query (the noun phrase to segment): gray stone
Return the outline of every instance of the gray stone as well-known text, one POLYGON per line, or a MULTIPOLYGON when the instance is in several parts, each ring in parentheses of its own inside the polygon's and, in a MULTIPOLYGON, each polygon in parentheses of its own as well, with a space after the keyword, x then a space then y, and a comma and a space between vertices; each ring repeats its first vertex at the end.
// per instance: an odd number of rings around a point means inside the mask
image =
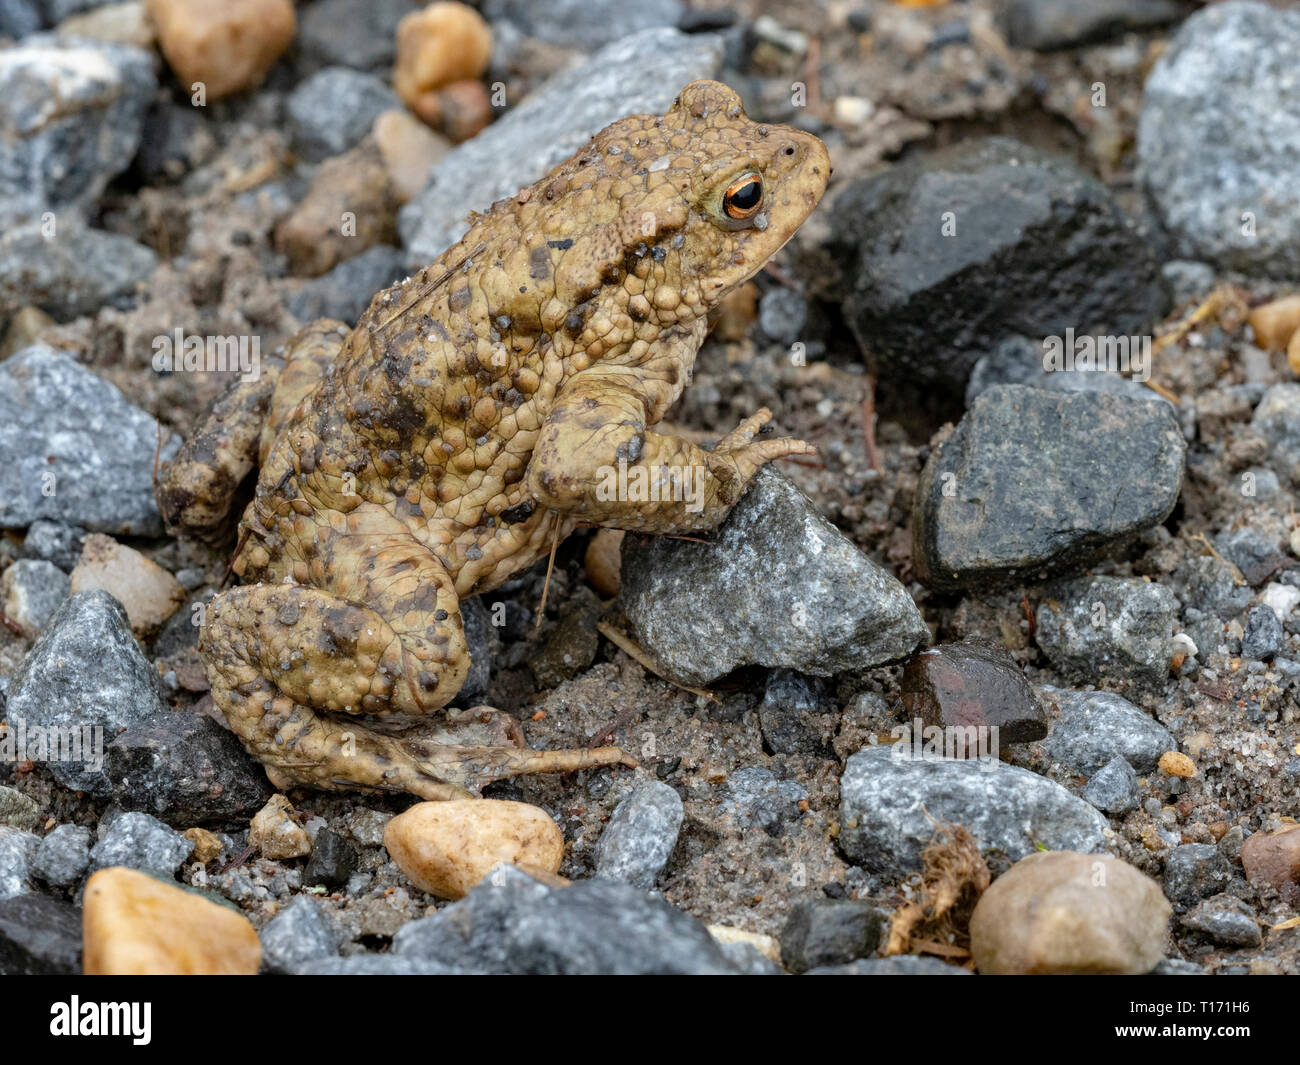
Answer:
POLYGON ((1205 975, 1204 970, 1197 963, 1178 958, 1164 958, 1151 971, 1150 975, 1165 976, 1178 976, 1205 975))
POLYGON ((0 825, 0 900, 24 894, 32 890, 32 867, 40 841, 34 834, 6 825, 0 825))
MULTIPOLYGON (((1215 615, 1220 619, 1231 619, 1245 609, 1252 597, 1250 586, 1240 583, 1239 573, 1231 563, 1213 555, 1199 555, 1186 560, 1175 573, 1175 579, 1182 584, 1184 601, 1188 606, 1215 615)), ((1198 640, 1198 648, 1212 652, 1214 647, 1202 648, 1198 640)))
POLYGON ((815 722, 809 720, 810 716, 833 708, 833 701, 826 690, 829 682, 791 670, 770 670, 765 685, 763 699, 758 708, 759 722, 766 748, 773 754, 788 754, 803 753, 819 755, 826 754, 828 746, 815 722))
POLYGON ((108 593, 99 590, 79 593, 66 600, 13 677, 7 700, 8 725, 25 732, 28 757, 36 761, 34 744, 40 736, 46 741, 45 758, 55 779, 66 787, 106 798, 113 790, 101 764, 105 746, 123 729, 165 711, 158 692, 156 671, 133 638, 123 608, 108 593))
POLYGON ((1065 675, 1087 683, 1105 679, 1126 681, 1137 686, 1158 687, 1170 677, 1169 667, 1175 648, 1173 637, 1179 609, 1178 599, 1168 587, 1139 579, 1101 576, 1074 579, 1049 588, 1036 613, 1035 640, 1055 667, 1065 675))
POLYGON ((965 390, 965 406, 970 409, 977 397, 998 385, 1017 384, 1042 388, 1047 375, 1043 367, 1043 349, 1041 344, 1023 336, 1013 334, 1002 337, 993 343, 989 351, 978 358, 972 367, 965 390))
POLYGON ((105 750, 104 771, 114 787, 114 800, 123 808, 148 812, 169 824, 185 828, 216 821, 246 820, 263 807, 272 792, 263 767, 246 752, 234 735, 203 713, 164 711, 126 729, 105 750))
POLYGON ((808 971, 807 975, 829 975, 898 976, 971 975, 968 971, 958 966, 949 964, 933 958, 910 955, 901 955, 882 958, 862 958, 842 965, 819 967, 808 971))
POLYGON ((390 954, 365 954, 313 960, 297 968, 295 972, 301 975, 336 976, 447 976, 466 975, 465 971, 434 961, 390 954))
POLYGON ((81 975, 82 917, 79 909, 68 902, 36 894, 24 894, 0 900, 0 975, 81 975))
POLYGON ((74 15, 82 14, 103 6, 118 2, 118 0, 43 0, 47 19, 52 24, 57 24, 74 15))
POLYGON ((1185 442, 1169 405, 1096 392, 1058 394, 1017 385, 993 386, 978 397, 954 431, 930 455, 918 484, 914 516, 915 554, 927 583, 942 589, 992 586, 1075 570, 1130 541, 1134 535, 1163 521, 1176 505, 1183 477, 1185 442))
POLYGON ((601 835, 596 852, 596 877, 625 882, 646 890, 652 889, 672 854, 684 817, 682 799, 672 787, 661 781, 654 781, 639 787, 620 803, 601 835))
POLYGON ((637 32, 659 27, 674 27, 684 15, 685 5, 679 0, 644 0, 631 4, 618 0, 550 0, 542 5, 529 0, 486 0, 483 13, 491 21, 508 20, 528 35, 558 46, 586 52, 594 51, 637 32))
POLYGON ((0 313, 11 315, 23 306, 35 305, 62 322, 97 311, 106 303, 129 296, 154 268, 158 259, 150 249, 125 236, 88 227, 77 218, 59 216, 54 237, 45 237, 40 221, 23 224, 7 230, 0 239, 0 313))
POLYGON ((1262 942, 1262 934, 1259 923, 1254 913, 1247 904, 1233 896, 1220 894, 1203 900, 1181 920, 1185 929, 1206 936, 1215 942, 1232 947, 1259 947, 1262 942))
POLYGON ((6 229, 55 211, 60 229, 65 223, 64 212, 91 213, 109 180, 128 166, 138 146, 144 109, 157 85, 150 56, 138 48, 38 35, 0 53, 0 197, 0 221, 6 229))
POLYGON ((210 159, 216 152, 218 144, 214 131, 215 123, 206 117, 202 109, 168 99, 154 99, 146 111, 140 148, 132 164, 131 174, 149 186, 178 181, 210 159))
POLYGON ((1127 700, 1111 692, 1099 691, 1070 691, 1047 687, 1043 689, 1045 700, 1058 711, 1052 720, 1048 736, 1042 745, 1047 756, 1072 774, 1089 775, 1096 773, 1117 758, 1124 758, 1138 774, 1153 771, 1161 754, 1177 748, 1177 742, 1164 726, 1127 700))
POLYGON ((457 705, 470 706, 487 697, 492 671, 492 640, 493 628, 489 611, 481 599, 475 598, 461 603, 461 614, 466 642, 471 658, 469 670, 455 701, 457 705))
POLYGON ((1173 848, 1166 860, 1164 879, 1164 890, 1167 897, 1178 903, 1189 904, 1223 891, 1232 880, 1232 872, 1228 860, 1212 844, 1183 844, 1173 848))
POLYGON ((722 953, 741 975, 784 975, 783 970, 752 943, 740 941, 722 942, 718 944, 722 953))
POLYGON ((312 841, 312 852, 303 871, 302 882, 305 886, 323 885, 332 888, 342 888, 357 870, 360 862, 360 851, 352 842, 329 828, 321 828, 312 841))
POLYGON ((670 107, 678 92, 691 81, 716 76, 721 60, 721 45, 714 37, 686 35, 667 28, 646 30, 618 41, 601 50, 587 62, 558 73, 476 137, 452 150, 434 167, 426 190, 399 213, 399 229, 413 268, 430 263, 467 231, 466 214, 471 210, 484 211, 494 202, 541 178, 585 144, 589 138, 614 121, 633 113, 661 114, 670 107))
POLYGON ((1135 770, 1125 758, 1117 756, 1093 775, 1083 790, 1082 796, 1087 802, 1108 814, 1121 815, 1137 807, 1139 796, 1139 783, 1135 770))
POLYGON ((33 870, 37 878, 54 887, 69 888, 78 882, 88 869, 90 858, 90 829, 80 825, 64 824, 56 827, 41 840, 34 861, 33 870))
POLYGON ((797 901, 790 911, 780 936, 782 965, 791 973, 801 974, 815 968, 847 963, 872 953, 879 943, 882 930, 881 914, 871 905, 863 901, 808 898, 797 901))
POLYGON ((1286 382, 1270 387, 1255 409, 1251 424, 1251 431, 1270 445, 1270 459, 1276 461, 1274 467, 1280 478, 1300 483, 1300 383, 1286 382))
POLYGON ((1172 260, 1162 265, 1162 275, 1170 291, 1171 301, 1176 305, 1203 299, 1213 288, 1217 279, 1216 269, 1210 264, 1193 260, 1172 260))
POLYGON ((768 338, 777 343, 788 346, 799 340, 807 320, 808 307, 805 298, 798 292, 781 285, 763 294, 759 304, 759 327, 768 338))
POLYGON ((0 596, 7 616, 22 628, 27 635, 34 636, 44 629, 69 593, 70 583, 69 576, 52 563, 40 560, 20 559, 11 565, 0 578, 0 596))
POLYGON ((66 572, 71 572, 79 559, 85 535, 85 530, 62 522, 43 519, 38 519, 29 525, 23 544, 24 555, 28 558, 50 562, 66 572))
POLYGON ((403 17, 421 7, 416 0, 318 0, 299 9, 296 47, 308 66, 344 65, 358 69, 387 72, 396 57, 396 28, 403 17))
POLYGON ((1214 538, 1214 546, 1220 555, 1235 566, 1250 586, 1258 587, 1287 565, 1287 557, 1280 549, 1274 538, 1251 526, 1245 526, 1224 532, 1214 538))
POLYGON ((1039 844, 1053 850, 1095 851, 1102 848, 1107 822, 1098 811, 1045 777, 1000 762, 915 758, 901 746, 867 748, 849 758, 841 782, 840 848, 853 861, 874 872, 897 878, 921 867, 921 852, 934 836, 936 821, 965 825, 984 851, 1000 851, 1014 860, 1034 852, 1039 844))
POLYGON ((641 544, 624 543, 621 603, 640 645, 678 681, 703 685, 745 664, 790 668, 820 676, 902 660, 930 637, 922 616, 903 586, 818 513, 807 497, 777 471, 765 467, 722 525, 704 543, 657 536, 641 544))
POLYGON ((402 108, 401 102, 386 82, 374 75, 341 66, 332 66, 317 72, 299 84, 289 96, 286 106, 293 145, 305 159, 315 161, 341 154, 359 143, 366 135, 380 112, 402 108))
POLYGON ((403 252, 390 245, 376 245, 357 255, 346 259, 322 276, 308 280, 286 297, 286 306, 302 323, 323 317, 337 319, 347 323, 355 323, 375 295, 406 275, 403 252))
POLYGON ((1284 646, 1285 637, 1282 626, 1275 612, 1268 606, 1261 604, 1250 609, 1242 638, 1242 655, 1254 659, 1272 659, 1284 646))
POLYGON ((90 849, 90 873, 104 868, 120 866, 152 873, 166 879, 172 877, 193 851, 194 843, 149 814, 138 812, 127 812, 119 815, 109 824, 101 840, 90 849))
POLYGON ((0 825, 6 825, 27 832, 33 832, 42 821, 39 805, 29 796, 10 787, 0 786, 0 825))
POLYGON ((1128 31, 1149 29, 1169 24, 1185 16, 1192 8, 1179 0, 1009 0, 1005 9, 1004 20, 1008 40, 1013 46, 1038 50, 1052 50, 1095 42, 1128 31))
POLYGON ((1042 337, 1092 333, 1128 335, 1163 314, 1167 300, 1153 251, 1117 207, 1106 187, 1069 161, 1006 137, 964 139, 951 148, 920 156, 853 183, 836 199, 830 249, 845 267, 843 310, 851 329, 876 370, 910 395, 929 400, 936 388, 941 396, 961 397, 973 364, 1004 336, 1042 337))
POLYGON ((0 35, 15 40, 19 40, 39 31, 44 26, 44 16, 40 0, 0 0, 0 35))
POLYGON ((291 900, 260 932, 263 955, 263 969, 273 973, 291 973, 316 960, 338 956, 340 942, 339 934, 325 915, 318 900, 308 895, 300 895, 291 900))
POLYGON ((1210 5, 1186 20, 1163 51, 1146 81, 1138 130, 1139 175, 1182 256, 1206 260, 1222 267, 1293 278, 1300 269, 1300 188, 1293 177, 1295 160, 1300 154, 1300 79, 1295 78, 1295 56, 1300 50, 1300 13, 1259 3, 1235 1, 1210 5))
POLYGON ((785 823, 798 816, 798 803, 807 798, 807 791, 794 780, 779 780, 769 769, 761 767, 748 767, 733 771, 727 777, 723 790, 722 814, 742 829, 759 829, 771 835, 779 835, 785 823))
MULTIPOLYGON (((43 345, 35 345, 0 364, 0 527, 24 527, 41 518, 67 522, 114 535, 159 536, 163 531, 153 492, 153 470, 160 429, 155 419, 130 403, 117 388, 77 364, 72 357, 43 345)), ((164 432, 163 460, 171 456, 179 442, 164 432)))

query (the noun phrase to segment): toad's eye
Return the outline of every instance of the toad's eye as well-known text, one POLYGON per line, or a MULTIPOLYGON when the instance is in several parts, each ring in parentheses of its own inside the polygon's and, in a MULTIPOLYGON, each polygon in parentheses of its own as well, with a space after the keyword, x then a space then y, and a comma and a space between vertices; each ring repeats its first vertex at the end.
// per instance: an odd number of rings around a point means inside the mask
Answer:
POLYGON ((763 186, 761 176, 751 172, 742 175, 732 182, 723 195, 723 207, 727 216, 734 220, 744 220, 752 217, 757 213, 763 202, 763 186))

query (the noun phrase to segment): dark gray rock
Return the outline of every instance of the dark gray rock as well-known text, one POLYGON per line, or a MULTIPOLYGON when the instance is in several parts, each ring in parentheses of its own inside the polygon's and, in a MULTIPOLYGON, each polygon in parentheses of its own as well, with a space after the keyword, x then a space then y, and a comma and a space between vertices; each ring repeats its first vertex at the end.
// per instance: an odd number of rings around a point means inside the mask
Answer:
POLYGON ((0 900, 0 975, 72 975, 81 973, 82 935, 82 920, 80 910, 68 902, 36 894, 24 894, 0 900))
MULTIPOLYGON (((157 536, 163 532, 153 493, 153 465, 158 446, 158 422, 129 402, 115 387, 77 364, 71 357, 43 345, 35 345, 0 364, 0 527, 21 528, 41 518, 67 522, 110 534, 157 536)), ((179 443, 164 432, 163 460, 169 458, 179 443)))
POLYGON ((1161 754, 1177 748, 1177 742, 1164 726, 1127 700, 1111 692, 1097 691, 1069 691, 1048 687, 1043 689, 1044 696, 1055 711, 1048 736, 1042 745, 1047 756, 1071 773, 1090 775, 1096 773, 1116 758, 1123 758, 1140 774, 1153 771, 1161 754))
POLYGON ((194 843, 147 813, 129 812, 121 814, 112 820, 100 841, 90 849, 90 873, 104 868, 120 866, 152 873, 166 880, 172 878, 194 849, 194 843))
POLYGON ((359 143, 369 131, 374 121, 382 111, 402 108, 402 103, 386 82, 379 77, 343 66, 332 66, 315 73, 299 84, 290 95, 286 105, 293 145, 306 160, 315 161, 341 154, 359 143))
POLYGON ((1015 861, 1033 852, 1039 844, 1053 850, 1096 851, 1103 845, 1107 822, 1099 812, 1052 781, 1026 770, 999 762, 914 758, 901 746, 867 748, 849 758, 841 782, 840 848, 851 860, 870 871, 895 878, 921 868, 921 852, 934 836, 935 821, 964 824, 985 851, 1000 851, 1015 861))
POLYGON ((481 210, 544 176, 612 121, 637 113, 661 114, 668 109, 682 87, 694 80, 716 76, 721 60, 720 42, 708 36, 690 36, 665 28, 642 31, 607 46, 585 63, 561 71, 473 139, 455 148, 434 167, 427 189, 399 213, 399 228, 411 267, 422 267, 435 259, 467 231, 465 217, 470 210, 481 210))
POLYGON ((1287 564, 1287 558, 1273 538, 1250 526, 1244 526, 1223 533, 1215 537, 1214 546, 1221 556, 1236 567, 1250 586, 1259 587, 1287 564))
POLYGON ((318 0, 303 7, 298 14, 299 21, 296 45, 304 65, 310 68, 338 65, 386 73, 395 59, 397 26, 403 17, 422 6, 415 0, 318 0))
POLYGON ((457 705, 470 706, 487 697, 492 671, 492 624, 488 609, 481 599, 476 598, 461 602, 461 615, 471 662, 465 681, 455 701, 457 705))
POLYGON ((1 597, 6 614, 30 636, 37 634, 45 628, 59 607, 69 594, 70 582, 68 575, 52 563, 41 560, 21 559, 12 564, 0 578, 1 597))
POLYGON ((653 781, 639 787, 619 804, 597 843, 595 877, 628 883, 650 891, 672 855, 684 817, 684 808, 681 798, 671 786, 660 781, 653 781))
POLYGON ((1182 919, 1182 926, 1189 931, 1201 934, 1215 942, 1226 946, 1251 948, 1260 946, 1262 942, 1262 932, 1253 910, 1241 900, 1231 895, 1221 894, 1204 899, 1182 919))
POLYGON ((322 276, 308 280, 286 297, 286 307, 303 323, 322 317, 337 319, 346 323, 355 323, 369 304, 374 294, 382 291, 406 275, 403 251, 389 245, 376 245, 357 255, 346 259, 322 276))
POLYGON ((872 953, 880 941, 882 926, 881 914, 872 906, 862 901, 809 898, 797 901, 790 911, 780 936, 782 965, 792 973, 801 974, 815 968, 847 963, 872 953))
POLYGON ((783 286, 779 286, 764 293, 759 302, 759 327, 768 338, 779 344, 788 346, 799 340, 807 320, 808 309, 807 302, 801 293, 783 286))
POLYGON ((40 814, 40 807, 31 797, 10 787, 0 786, 0 825, 6 825, 27 832, 33 832, 43 820, 40 814))
POLYGON ((828 682, 791 670, 771 670, 766 681, 763 699, 758 709, 760 727, 766 748, 773 754, 825 754, 828 746, 815 723, 809 717, 833 708, 833 701, 827 691, 828 682))
POLYGON ((988 352, 980 356, 974 364, 967 382, 965 394, 965 407, 970 408, 976 398, 996 386, 1016 384, 1042 388, 1047 375, 1043 367, 1043 346, 1039 343, 1021 335, 1007 335, 995 341, 988 352))
POLYGON ((1181 255, 1248 272, 1293 278, 1300 269, 1300 187, 1294 179, 1294 161, 1300 154, 1300 83, 1294 78, 1294 59, 1300 48, 1300 12, 1259 3, 1235 1, 1210 5, 1186 20, 1164 50, 1146 81, 1138 132, 1139 176, 1181 255))
POLYGON ((909 955, 900 955, 883 958, 862 958, 843 965, 821 967, 810 970, 806 975, 831 975, 898 976, 919 975, 923 976, 942 975, 972 975, 960 966, 951 965, 934 958, 909 955))
POLYGON ((1096 682, 1104 678, 1146 687, 1158 687, 1169 680, 1174 647, 1173 638, 1179 610, 1178 599, 1168 587, 1139 579, 1101 576, 1074 579, 1049 588, 1036 613, 1035 640, 1055 667, 1065 675, 1084 682, 1096 682))
POLYGON ((59 216, 54 237, 44 235, 40 221, 8 228, 0 239, 0 313, 12 314, 23 306, 35 305, 61 321, 96 312, 105 304, 131 296, 137 283, 147 278, 158 261, 153 251, 126 236, 91 228, 76 218, 59 216))
POLYGON ((541 5, 529 0, 486 0, 483 13, 491 21, 508 20, 528 35, 558 46, 585 52, 592 52, 637 32, 658 27, 674 27, 685 13, 685 5, 679 0, 645 0, 631 5, 619 0, 553 0, 541 5))
POLYGON ((6 229, 55 211, 60 229, 65 226, 65 213, 91 213, 109 180, 128 166, 138 146, 144 109, 157 84, 149 54, 134 47, 38 35, 0 53, 0 220, 6 229))
POLYGON ((1245 657, 1255 659, 1272 659, 1284 646, 1285 637, 1282 625, 1274 611, 1268 606, 1260 604, 1250 610, 1242 639, 1242 652, 1245 657))
POLYGON ((310 895, 299 895, 292 899, 260 932, 263 955, 263 969, 272 973, 291 973, 314 961, 338 956, 340 942, 339 933, 323 912, 319 901, 310 895))
POLYGON ((328 828, 321 828, 313 840, 312 852, 302 873, 302 883, 306 886, 323 885, 330 888, 339 888, 345 886, 352 875, 357 871, 360 861, 360 851, 350 840, 328 828))
POLYGON ((1184 562, 1175 572, 1176 581, 1182 584, 1184 601, 1186 605, 1226 620, 1231 619, 1245 609, 1252 597, 1250 586, 1240 583, 1238 571, 1227 560, 1211 555, 1198 555, 1184 562))
POLYGON ((1121 815, 1137 807, 1139 796, 1139 782, 1135 770, 1125 758, 1116 756, 1092 776, 1083 790, 1082 797, 1089 803, 1108 814, 1121 815))
POLYGON ((114 787, 114 799, 123 808, 148 812, 171 825, 183 828, 214 822, 246 820, 263 807, 272 792, 263 767, 248 754, 233 734, 202 713, 165 711, 129 727, 110 743, 105 752, 104 771, 114 787))
POLYGON ((992 387, 979 396, 953 432, 930 455, 918 485, 914 515, 915 555, 927 583, 942 589, 991 586, 1075 570, 1130 541, 1134 535, 1163 521, 1176 505, 1183 477, 1185 442, 1169 405, 1096 392, 1058 394, 1016 385, 992 387))
POLYGON ((45 23, 41 0, 0 0, 0 35, 15 40, 19 40, 39 31, 45 23))
POLYGON ((69 788, 104 798, 114 789, 102 766, 104 750, 120 731, 165 710, 158 692, 156 672, 133 637, 122 606, 104 591, 81 592, 66 600, 13 677, 6 701, 9 726, 24 729, 29 759, 46 761, 57 782, 69 788), (45 759, 34 758, 38 736, 46 743, 45 759))
POLYGON ((1174 902, 1189 905, 1199 900, 1223 891, 1233 879, 1229 861, 1212 844, 1183 844, 1173 848, 1166 860, 1164 879, 1164 893, 1174 902))
POLYGON ((69 573, 75 567, 81 552, 85 534, 85 529, 58 521, 38 519, 28 527, 23 546, 25 557, 50 562, 69 573))
POLYGON ((1155 28, 1177 21, 1192 10, 1189 4, 1173 0, 1009 0, 1005 8, 1004 21, 1008 40, 1013 46, 1045 51, 1095 42, 1124 32, 1155 28))
POLYGON ((770 769, 760 767, 749 767, 736 770, 729 774, 723 787, 722 815, 733 822, 740 830, 758 829, 777 837, 787 822, 798 816, 798 804, 808 797, 805 789, 794 780, 779 780, 770 769))
POLYGON ((1255 409, 1251 424, 1252 432, 1266 441, 1270 448, 1269 458, 1280 478, 1300 483, 1300 383, 1286 382, 1270 387, 1255 409))
POLYGON ((0 900, 24 894, 32 890, 32 868, 40 841, 34 834, 6 825, 0 825, 0 900))
POLYGON ((33 872, 37 878, 53 887, 69 888, 75 885, 87 871, 90 859, 90 829, 80 825, 64 824, 56 827, 41 840, 33 864, 33 872))
POLYGON ((845 265, 844 312, 849 325, 878 372, 911 394, 961 396, 973 363, 1005 335, 1036 338, 1077 333, 1130 334, 1163 314, 1167 300, 1153 251, 1121 213, 1105 186, 1074 164, 1009 138, 961 140, 956 146, 903 163, 851 184, 836 201, 830 250, 845 265))
POLYGON ((920 613, 903 586, 818 513, 807 497, 777 471, 764 467, 736 507, 707 543, 656 537, 642 543, 624 543, 621 602, 639 643, 676 679, 689 684, 705 684, 743 665, 783 667, 822 677, 850 669, 862 669, 905 658, 930 637, 920 613))

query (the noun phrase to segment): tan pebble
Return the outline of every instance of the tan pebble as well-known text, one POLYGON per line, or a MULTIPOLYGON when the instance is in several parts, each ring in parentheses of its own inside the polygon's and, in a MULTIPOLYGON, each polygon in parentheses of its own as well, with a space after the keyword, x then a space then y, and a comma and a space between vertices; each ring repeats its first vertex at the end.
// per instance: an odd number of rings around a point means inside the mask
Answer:
POLYGON ((0 361, 26 348, 39 339, 45 330, 56 325, 53 318, 35 306, 28 305, 21 308, 13 316, 5 333, 3 343, 0 347, 0 361))
POLYGON ((145 49, 152 49, 155 42, 154 28, 146 15, 144 3, 140 0, 127 0, 127 2, 110 4, 67 18, 56 27, 56 33, 61 36, 75 37, 115 44, 131 45, 145 49))
POLYGON ((610 598, 618 595, 621 581, 621 547, 624 536, 624 530, 600 529, 592 538, 585 553, 584 560, 587 578, 592 587, 603 597, 610 598))
POLYGON ((92 534, 86 537, 78 562, 71 575, 70 586, 71 594, 98 589, 108 592, 120 602, 126 611, 133 632, 139 635, 150 633, 160 627, 185 601, 185 591, 173 576, 145 556, 103 534, 92 534))
POLYGON ((492 108, 486 87, 480 81, 469 80, 456 82, 441 89, 420 94, 411 104, 412 111, 427 125, 441 132, 453 143, 461 143, 475 136, 492 121, 492 108))
POLYGON ((91 975, 252 975, 258 972, 262 955, 259 938, 251 923, 235 910, 135 870, 117 867, 97 871, 86 883, 83 913, 84 974, 91 975))
POLYGON ((708 925, 707 929, 717 943, 748 943, 773 962, 780 964, 780 943, 772 936, 723 925, 708 925))
POLYGON ((1170 776, 1181 778, 1190 778, 1196 775, 1195 763, 1186 754, 1176 751, 1167 751, 1159 757, 1158 768, 1170 776))
POLYGON ((297 28, 293 0, 146 0, 146 9, 154 25, 163 54, 185 91, 192 94, 196 83, 202 83, 208 102, 259 85, 291 43, 297 28))
POLYGON ((390 182, 400 202, 409 202, 425 188, 430 170, 451 148, 450 142, 434 131, 408 111, 393 109, 378 115, 372 128, 372 134, 388 173, 390 182))
POLYGON ((541 809, 525 803, 502 800, 472 799, 420 803, 393 818, 385 829, 384 842, 391 857, 413 884, 438 897, 455 900, 464 896, 498 864, 507 863, 552 876, 558 871, 564 848, 563 834, 553 820, 541 809))
POLYGON ((1253 882, 1265 882, 1280 890, 1288 889, 1292 885, 1300 885, 1300 826, 1289 826, 1270 833, 1260 832, 1249 836, 1243 844, 1241 852, 1241 863, 1248 879, 1253 882))
POLYGON ((249 844, 259 850, 263 857, 274 860, 301 857, 311 853, 311 841, 305 829, 295 820, 293 808, 285 796, 276 793, 253 818, 250 825, 249 844))
POLYGON ((1257 346, 1267 351, 1280 351, 1287 350, 1288 343, 1300 328, 1300 295, 1293 295, 1274 300, 1250 310, 1248 320, 1254 332, 1257 346))
POLYGON ((1017 862, 982 895, 971 917, 971 951, 981 974, 1107 973, 1136 975, 1148 972, 1163 958, 1171 907, 1155 880, 1112 856, 1062 851, 1035 853, 1017 862))
POLYGON ((1212 741, 1211 735, 1205 731, 1200 731, 1186 738, 1182 745, 1188 756, 1194 761, 1200 758, 1203 753, 1210 745, 1212 741))
POLYGON ((194 843, 194 849, 191 855, 191 860, 205 864, 220 855, 223 849, 223 845, 219 837, 210 831, 199 827, 195 827, 187 830, 183 833, 184 837, 194 843))
POLYGON ((437 2, 405 16, 398 25, 396 36, 397 53, 393 72, 393 88, 407 106, 412 106, 420 95, 461 80, 479 78, 485 71, 491 55, 492 35, 489 25, 477 12, 465 4, 454 2, 437 2))

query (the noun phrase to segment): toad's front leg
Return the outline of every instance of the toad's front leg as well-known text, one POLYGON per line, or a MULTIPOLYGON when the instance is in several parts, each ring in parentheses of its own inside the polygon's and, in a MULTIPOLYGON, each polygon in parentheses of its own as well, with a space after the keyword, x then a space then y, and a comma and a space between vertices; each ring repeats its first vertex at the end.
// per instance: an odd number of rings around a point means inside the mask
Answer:
POLYGON ((638 368, 600 367, 577 375, 566 384, 544 424, 527 471, 526 486, 543 506, 570 513, 581 522, 649 533, 679 533, 712 529, 722 522, 764 463, 790 455, 817 453, 805 441, 787 438, 755 439, 771 415, 762 408, 707 451, 682 438, 656 433, 647 428, 648 420, 666 404, 651 402, 659 382, 642 377, 638 368))

